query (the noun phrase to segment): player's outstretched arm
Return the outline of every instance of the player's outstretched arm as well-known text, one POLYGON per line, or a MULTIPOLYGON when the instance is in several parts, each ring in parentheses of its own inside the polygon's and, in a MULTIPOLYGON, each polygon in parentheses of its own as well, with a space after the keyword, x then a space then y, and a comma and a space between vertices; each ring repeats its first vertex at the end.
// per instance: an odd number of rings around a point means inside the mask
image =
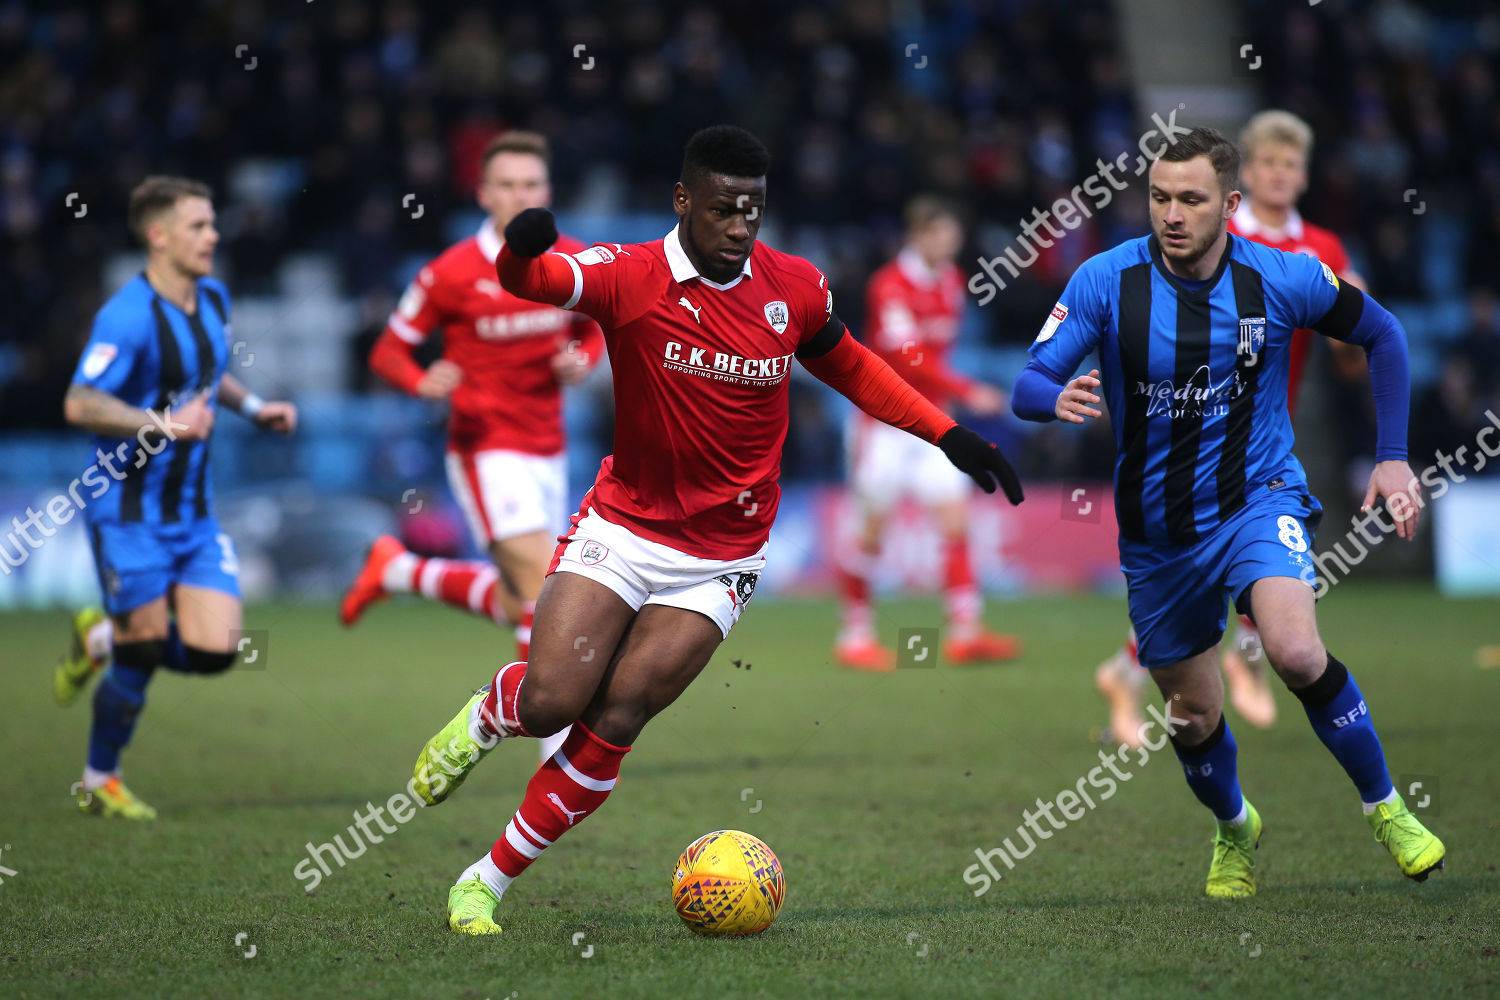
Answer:
POLYGON ((297 423, 297 411, 295 405, 286 401, 266 401, 251 391, 231 375, 225 373, 220 382, 220 400, 223 405, 240 415, 261 429, 270 430, 285 434, 293 434, 297 423))
POLYGON ((557 242, 558 234, 552 212, 541 208, 531 208, 521 212, 508 223, 504 232, 504 244, 496 261, 497 276, 504 289, 522 298, 567 308, 576 306, 576 294, 581 281, 577 264, 565 256, 548 254, 547 250, 557 242))
POLYGON ((829 321, 841 335, 832 348, 809 356, 809 345, 818 343, 822 335, 815 337, 797 355, 809 372, 844 395, 871 416, 939 446, 951 462, 970 477, 987 493, 994 493, 997 483, 1013 505, 1021 503, 1025 495, 1018 477, 1000 449, 970 429, 961 426, 917 392, 873 352, 856 341, 833 316, 829 321))

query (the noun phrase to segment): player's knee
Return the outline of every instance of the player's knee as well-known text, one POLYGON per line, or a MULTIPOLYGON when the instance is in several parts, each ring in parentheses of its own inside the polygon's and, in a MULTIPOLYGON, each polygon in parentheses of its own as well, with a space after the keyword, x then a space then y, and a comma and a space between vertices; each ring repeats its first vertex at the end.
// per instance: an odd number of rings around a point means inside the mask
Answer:
POLYGON ((1318 678, 1326 667, 1328 658, 1326 650, 1316 635, 1302 635, 1269 637, 1262 633, 1262 640, 1266 653, 1277 673, 1292 688, 1306 686, 1318 678))
POLYGON ((560 731, 577 719, 585 706, 587 700, 580 700, 576 694, 537 682, 534 677, 528 676, 519 691, 516 709, 519 720, 527 732, 538 738, 550 736, 560 731))
POLYGON ((185 660, 190 671, 197 674, 208 675, 223 673, 232 667, 238 657, 238 651, 234 650, 225 651, 209 650, 190 645, 184 645, 185 660))
MULTIPOLYGON (((1187 725, 1180 726, 1172 738, 1178 745, 1192 747, 1201 744, 1213 734, 1222 715, 1222 710, 1215 710, 1210 713, 1205 713, 1191 716, 1187 725)), ((1179 714, 1174 708, 1174 715, 1179 714)))

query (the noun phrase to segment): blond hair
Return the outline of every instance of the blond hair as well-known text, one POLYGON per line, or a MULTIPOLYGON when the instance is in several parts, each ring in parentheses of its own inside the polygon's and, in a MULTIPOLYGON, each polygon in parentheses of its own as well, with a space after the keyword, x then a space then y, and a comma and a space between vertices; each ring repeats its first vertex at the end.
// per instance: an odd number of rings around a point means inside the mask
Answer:
POLYGON ((1256 147, 1267 144, 1290 145, 1300 151, 1304 157, 1310 157, 1313 141, 1313 131, 1309 124, 1297 115, 1285 110, 1265 110, 1251 117, 1240 136, 1240 143, 1244 156, 1248 159, 1253 157, 1256 147))
POLYGON ((480 167, 482 171, 494 156, 503 153, 522 153, 536 156, 546 165, 550 166, 550 147, 546 137, 536 132, 523 130, 510 130, 496 136, 487 143, 481 155, 480 167))
POLYGON ((907 202, 903 212, 903 221, 907 233, 917 233, 940 218, 948 218, 959 222, 958 210, 946 199, 930 194, 917 194, 907 202))

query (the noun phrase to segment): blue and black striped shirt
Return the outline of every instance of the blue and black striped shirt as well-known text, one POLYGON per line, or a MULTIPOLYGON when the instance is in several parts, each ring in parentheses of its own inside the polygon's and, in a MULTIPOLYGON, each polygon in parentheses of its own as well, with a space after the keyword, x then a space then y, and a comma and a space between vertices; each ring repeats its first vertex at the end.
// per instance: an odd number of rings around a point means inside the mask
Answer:
POLYGON ((1033 359, 1016 387, 1016 414, 1031 419, 1052 419, 1056 394, 1087 355, 1098 349, 1103 395, 1110 411, 1117 450, 1115 471, 1116 511, 1122 538, 1177 545, 1192 544, 1257 497, 1276 490, 1308 492, 1304 469, 1292 453, 1293 435, 1287 405, 1289 346, 1294 329, 1309 328, 1368 348, 1380 419, 1377 459, 1406 458, 1407 375, 1404 334, 1389 313, 1311 256, 1287 253, 1231 235, 1215 274, 1193 287, 1167 272, 1155 237, 1136 238, 1090 259, 1076 272, 1030 350, 1033 359))
MULTIPOLYGON (((198 280, 196 309, 190 314, 158 295, 142 273, 123 286, 99 311, 72 383, 104 391, 131 405, 160 411, 186 402, 204 390, 213 393, 209 401, 216 404, 218 384, 229 358, 229 297, 224 284, 210 277, 198 280)), ((90 519, 153 523, 177 523, 207 517, 212 513, 209 461, 210 441, 171 441, 159 437, 142 450, 135 439, 97 437, 94 443, 100 454, 113 457, 106 466, 115 480, 88 508, 90 519)))

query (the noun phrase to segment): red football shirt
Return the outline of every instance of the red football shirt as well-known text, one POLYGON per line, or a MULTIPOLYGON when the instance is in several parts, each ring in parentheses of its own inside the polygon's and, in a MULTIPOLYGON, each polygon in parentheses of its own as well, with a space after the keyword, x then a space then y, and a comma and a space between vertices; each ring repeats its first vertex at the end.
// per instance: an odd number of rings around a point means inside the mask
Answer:
MULTIPOLYGON (((1339 238, 1330 231, 1304 221, 1294 209, 1290 212, 1286 226, 1280 230, 1273 230, 1260 223, 1250 211, 1249 200, 1244 199, 1229 223, 1229 232, 1286 252, 1303 253, 1321 261, 1339 275, 1347 271, 1349 264, 1348 256, 1339 238)), ((1289 412, 1295 415, 1298 392, 1310 346, 1311 330, 1300 329, 1294 332, 1290 348, 1290 365, 1287 395, 1289 412)))
POLYGON ((952 263, 934 270, 909 248, 875 271, 866 286, 866 345, 936 406, 947 409, 955 398, 964 399, 974 384, 949 368, 948 357, 959 328, 965 301, 964 278, 960 268, 952 263))
MULTIPOLYGON (((502 243, 488 219, 475 236, 452 246, 423 269, 405 291, 386 329, 410 347, 421 343, 440 325, 443 329, 443 356, 462 369, 462 381, 450 398, 449 448, 464 452, 499 449, 551 456, 565 447, 561 389, 550 364, 557 351, 572 349, 586 365, 599 355, 603 340, 598 325, 586 316, 506 293, 496 278, 494 262, 502 243)), ((582 242, 562 235, 555 246, 566 253, 582 249, 582 242)))
POLYGON ((682 248, 676 228, 663 239, 641 244, 596 246, 562 258, 571 264, 575 290, 564 306, 590 315, 602 324, 613 370, 616 414, 614 454, 603 461, 596 482, 582 505, 641 536, 701 558, 731 560, 754 554, 767 539, 779 504, 780 458, 789 423, 788 375, 797 348, 827 326, 833 304, 825 276, 809 262, 757 242, 736 279, 724 285, 700 276, 682 248))

